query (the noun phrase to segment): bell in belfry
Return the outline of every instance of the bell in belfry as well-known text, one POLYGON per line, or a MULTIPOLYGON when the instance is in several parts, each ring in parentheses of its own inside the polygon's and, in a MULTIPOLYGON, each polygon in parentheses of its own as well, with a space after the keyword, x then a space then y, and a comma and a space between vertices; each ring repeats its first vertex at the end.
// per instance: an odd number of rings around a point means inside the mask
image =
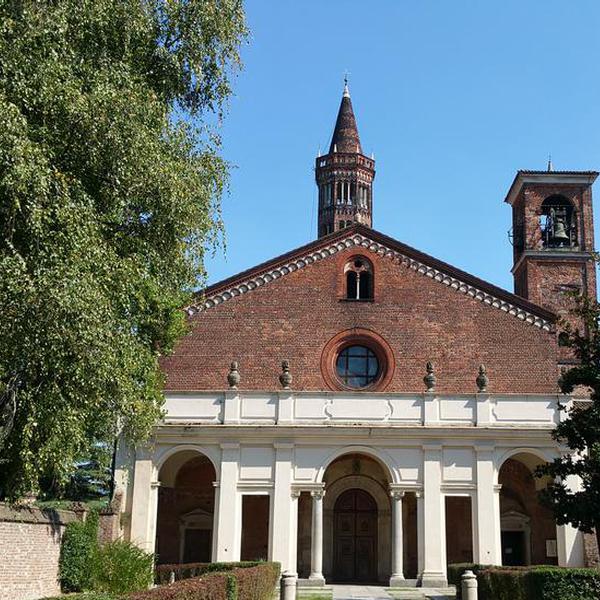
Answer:
POLYGON ((565 219, 563 214, 557 213, 553 222, 552 242, 557 246, 562 246, 569 245, 570 237, 566 229, 565 224, 565 219))

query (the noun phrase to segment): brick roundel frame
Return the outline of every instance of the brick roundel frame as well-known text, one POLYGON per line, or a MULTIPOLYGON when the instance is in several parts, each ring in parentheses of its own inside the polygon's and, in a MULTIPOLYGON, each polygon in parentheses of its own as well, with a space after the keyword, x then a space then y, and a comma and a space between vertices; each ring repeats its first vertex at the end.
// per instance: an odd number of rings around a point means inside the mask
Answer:
POLYGON ((353 328, 338 333, 326 344, 322 352, 320 365, 322 376, 330 390, 363 391, 384 391, 390 383, 394 372, 395 364, 394 356, 391 347, 384 338, 371 330, 359 328, 353 328), (361 388, 354 388, 344 385, 337 376, 336 369, 337 356, 342 350, 351 345, 364 345, 373 351, 379 361, 380 369, 380 374, 377 380, 368 386, 361 388))

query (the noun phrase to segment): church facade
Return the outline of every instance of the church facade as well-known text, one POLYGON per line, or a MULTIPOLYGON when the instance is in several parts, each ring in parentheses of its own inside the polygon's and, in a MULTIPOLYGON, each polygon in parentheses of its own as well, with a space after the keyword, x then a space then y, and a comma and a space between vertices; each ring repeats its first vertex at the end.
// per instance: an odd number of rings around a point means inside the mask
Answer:
POLYGON ((558 393, 557 378, 573 360, 557 334, 556 320, 568 310, 565 291, 579 290, 595 297, 592 192, 596 172, 518 171, 505 200, 512 207, 515 293, 508 292, 372 229, 374 159, 363 154, 351 100, 346 85, 328 154, 316 158, 315 173, 320 196, 317 240, 207 288, 187 309, 192 329, 163 364, 167 376, 166 412, 147 447, 119 451, 115 482, 122 499, 123 535, 155 554, 160 563, 273 559, 311 585, 340 581, 441 586, 449 563, 585 565, 583 535, 569 526, 556 526, 551 513, 538 502, 537 492, 546 482, 533 476, 536 466, 565 452, 549 434, 565 413, 558 407, 575 401, 558 393))

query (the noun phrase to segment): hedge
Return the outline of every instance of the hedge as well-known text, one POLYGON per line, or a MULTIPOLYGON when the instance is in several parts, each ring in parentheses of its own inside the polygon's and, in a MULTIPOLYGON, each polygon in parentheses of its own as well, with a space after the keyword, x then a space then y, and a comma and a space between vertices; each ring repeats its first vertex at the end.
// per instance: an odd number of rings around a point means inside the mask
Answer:
POLYGON ((238 593, 237 598, 240 600, 271 600, 280 575, 280 567, 279 563, 264 563, 254 567, 238 568, 234 569, 233 573, 237 581, 238 593))
POLYGON ((243 563, 199 563, 184 565, 163 565, 156 569, 160 571, 160 577, 169 576, 171 572, 176 572, 180 579, 171 584, 163 585, 148 591, 136 593, 127 597, 128 600, 271 600, 279 577, 280 567, 278 563, 256 562, 245 562, 243 563), (186 578, 191 573, 203 572, 202 577, 194 576, 186 578))
POLYGON ((207 573, 218 572, 225 572, 230 571, 236 568, 249 568, 265 564, 265 561, 243 561, 241 562, 225 562, 203 563, 171 564, 164 564, 155 566, 155 583, 160 585, 170 583, 173 574, 175 581, 197 577, 207 573))
POLYGON ((469 569, 477 574, 479 600, 598 600, 600 596, 600 571, 593 569, 566 568, 550 566, 508 567, 499 567, 470 564, 456 564, 448 566, 448 580, 457 586, 457 598, 461 598, 460 579, 465 570, 469 569))
POLYGON ((150 590, 129 595, 126 600, 237 600, 238 596, 235 575, 221 572, 219 573, 210 573, 202 577, 198 577, 182 580, 169 585, 162 585, 150 590))

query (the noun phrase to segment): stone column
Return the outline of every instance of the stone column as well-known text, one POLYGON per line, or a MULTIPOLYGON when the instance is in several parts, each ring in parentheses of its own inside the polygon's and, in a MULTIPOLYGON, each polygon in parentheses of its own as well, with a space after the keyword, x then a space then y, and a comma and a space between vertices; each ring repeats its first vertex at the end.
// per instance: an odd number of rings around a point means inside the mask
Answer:
POLYGON ((441 444, 425 444, 423 450, 424 466, 423 470, 424 484, 424 524, 423 531, 424 567, 421 578, 423 587, 445 587, 447 584, 445 564, 445 553, 446 539, 444 511, 444 498, 441 492, 441 482, 442 448, 441 444))
POLYGON ((292 515, 293 504, 291 500, 292 460, 292 453, 294 445, 290 443, 275 443, 275 477, 273 497, 273 508, 272 512, 273 518, 271 529, 271 560, 281 563, 281 570, 296 574, 296 565, 293 561, 293 550, 296 545, 295 527, 293 526, 292 515))
POLYGON ((417 508, 417 570, 418 578, 421 579, 424 568, 424 545, 423 541, 424 535, 424 495, 421 489, 415 492, 417 508))
POLYGON ((399 586, 405 583, 403 572, 403 499, 405 492, 397 490, 390 491, 392 507, 392 572, 390 580, 390 587, 399 586))
POLYGON ((149 553, 154 552, 158 487, 155 483, 153 459, 146 449, 141 448, 136 451, 136 457, 134 465, 131 524, 130 529, 130 541, 149 553))
POLYGON ((237 490, 238 468, 240 452, 238 443, 223 443, 221 447, 221 463, 218 502, 218 522, 216 532, 217 539, 216 552, 216 560, 220 562, 230 562, 239 561, 241 545, 241 514, 239 496, 237 490))
POLYGON ((494 463, 493 446, 483 446, 476 446, 476 469, 477 485, 475 506, 472 508, 475 512, 474 549, 474 562, 481 564, 500 565, 502 560, 501 553, 500 519, 499 508, 499 499, 494 482, 494 463))
MULTIPOLYGON (((566 567, 580 567, 585 566, 585 560, 583 538, 582 532, 568 524, 556 527, 557 539, 557 556, 559 566, 566 567)), ((579 478, 571 475, 566 478, 566 484, 569 490, 575 492, 581 490, 581 482, 579 478)))
POLYGON ((325 581, 322 573, 323 543, 323 499, 325 492, 324 490, 314 490, 311 492, 312 500, 312 525, 311 548, 311 572, 309 579, 317 583, 325 584, 325 581))

